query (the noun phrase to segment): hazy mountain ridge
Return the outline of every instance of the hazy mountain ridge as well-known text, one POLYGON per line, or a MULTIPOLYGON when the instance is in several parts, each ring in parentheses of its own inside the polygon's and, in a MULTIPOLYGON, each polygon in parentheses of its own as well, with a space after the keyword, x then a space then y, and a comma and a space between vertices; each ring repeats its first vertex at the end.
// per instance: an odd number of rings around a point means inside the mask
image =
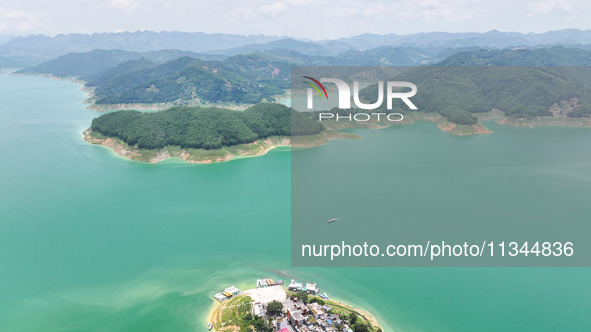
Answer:
POLYGON ((231 34, 210 34, 199 32, 195 33, 171 31, 156 32, 150 31, 138 31, 134 32, 77 34, 62 34, 52 37, 41 35, 32 35, 24 37, 16 37, 0 45, 0 55, 10 56, 21 55, 28 55, 46 58, 52 58, 69 53, 80 52, 86 52, 96 49, 117 49, 136 52, 155 51, 166 49, 177 49, 195 52, 202 52, 207 50, 229 48, 255 43, 264 43, 279 39, 279 37, 260 35, 253 35, 247 36, 231 34))
POLYGON ((227 49, 223 49, 207 51, 208 54, 234 55, 251 53, 259 51, 266 51, 276 49, 281 49, 296 50, 301 53, 314 56, 333 56, 338 54, 341 52, 335 51, 331 48, 315 42, 303 41, 291 38, 287 38, 265 43, 250 44, 238 47, 227 49))
POLYGON ((144 58, 157 63, 161 63, 181 57, 189 57, 206 60, 211 60, 225 58, 221 56, 200 54, 188 51, 174 50, 165 50, 142 52, 134 52, 122 50, 111 50, 97 49, 88 52, 80 53, 70 53, 42 63, 38 65, 20 70, 18 73, 33 74, 37 73, 46 74, 63 77, 71 76, 82 77, 86 80, 92 79, 94 74, 96 74, 130 60, 144 58))
POLYGON ((463 32, 459 33, 439 32, 420 33, 405 35, 388 34, 386 35, 366 34, 345 38, 336 39, 339 42, 360 50, 365 50, 381 46, 392 45, 422 47, 438 47, 447 48, 470 47, 476 46, 502 48, 521 46, 527 46, 531 47, 536 46, 556 44, 571 45, 578 45, 591 44, 591 30, 565 29, 564 30, 550 31, 543 33, 532 33, 504 32, 493 30, 483 33, 463 32))
POLYGON ((95 92, 98 104, 135 103, 188 103, 196 101, 200 103, 220 102, 237 103, 255 103, 265 100, 273 100, 272 96, 283 93, 282 88, 287 88, 289 72, 289 65, 284 64, 282 70, 275 67, 267 61, 253 57, 238 56, 224 61, 208 61, 187 57, 182 57, 157 65, 114 75, 99 82, 92 81, 91 85, 97 83, 95 92))
POLYGON ((27 67, 34 66, 43 62, 47 61, 49 59, 29 56, 0 56, 0 68, 22 68, 27 67))
POLYGON ((591 44, 591 30, 566 29, 541 33, 502 32, 494 30, 483 33, 466 32, 462 33, 433 32, 404 35, 390 34, 365 34, 333 40, 310 41, 293 38, 260 35, 208 34, 200 32, 195 33, 168 31, 159 32, 145 31, 114 33, 72 34, 51 37, 40 35, 13 38, 0 44, 0 56, 30 56, 48 59, 69 53, 86 52, 96 49, 116 49, 139 52, 173 49, 212 54, 235 55, 279 48, 293 50, 310 55, 324 56, 337 55, 351 50, 364 51, 385 46, 415 47, 422 48, 437 48, 441 51, 451 48, 479 47, 505 48, 522 46, 529 47, 557 44, 575 46, 591 44))
POLYGON ((86 85, 95 88, 95 100, 96 104, 151 103, 202 104, 222 102, 227 103, 254 103, 266 100, 273 100, 273 96, 280 94, 290 87, 291 65, 314 65, 318 66, 339 65, 416 65, 428 60, 437 50, 394 47, 381 47, 373 50, 363 51, 351 51, 335 56, 313 56, 286 49, 275 49, 268 51, 237 55, 220 60, 209 60, 224 57, 216 55, 206 55, 185 51, 171 50, 144 52, 133 52, 118 50, 96 50, 84 53, 76 53, 68 54, 18 72, 28 74, 48 74, 61 77, 77 77, 87 82, 86 85))
POLYGON ((449 66, 591 66, 591 50, 558 46, 554 46, 547 48, 524 49, 510 50, 480 50, 455 53, 439 63, 440 65, 449 66))
MULTIPOLYGON (((485 48, 474 46, 486 39, 493 45, 540 42, 547 40, 585 39, 589 31, 564 31, 530 35, 492 31, 485 34, 469 33, 454 34, 450 33, 417 34, 423 46, 411 46, 405 45, 411 37, 392 35, 364 35, 336 41, 336 46, 354 43, 360 48, 381 43, 396 43, 400 46, 385 45, 363 50, 353 49, 337 54, 329 54, 325 46, 329 41, 315 42, 282 39, 263 44, 250 44, 227 50, 225 55, 205 54, 179 50, 136 52, 120 50, 95 50, 84 53, 71 53, 20 71, 20 73, 41 73, 59 76, 75 76, 87 81, 87 85, 95 88, 95 103, 100 104, 141 104, 164 103, 184 105, 219 103, 252 104, 272 100, 290 87, 291 65, 320 66, 409 66, 436 65, 423 69, 413 70, 408 73, 428 73, 417 76, 408 76, 409 81, 429 86, 428 92, 437 88, 429 85, 429 75, 441 75, 441 68, 479 66, 495 67, 518 66, 591 66, 591 50, 589 45, 540 47, 518 46, 510 49, 492 46, 485 48), (247 52, 231 56, 235 52, 247 52)), ((494 106, 515 117, 550 116, 550 106, 557 103, 571 103, 572 98, 578 99, 574 104, 564 105, 563 115, 570 117, 585 117, 591 114, 591 95, 585 93, 591 82, 572 71, 567 73, 577 79, 562 84, 568 77, 561 73, 527 69, 522 76, 511 74, 512 82, 518 82, 524 86, 523 94, 511 96, 512 103, 495 103, 493 97, 502 86, 488 82, 490 91, 466 90, 472 94, 468 98, 462 87, 472 87, 475 80, 485 82, 481 75, 463 71, 449 77, 450 82, 461 90, 440 89, 433 100, 441 100, 446 94, 460 96, 447 103, 454 109, 439 109, 436 102, 425 101, 426 109, 432 108, 448 118, 469 123, 475 119, 470 113, 487 112, 494 106), (538 104, 528 104, 536 95, 524 87, 534 84, 550 98, 538 99, 538 104), (551 75, 560 88, 560 92, 553 91, 550 85, 540 82, 545 75, 551 75), (480 101, 465 109, 453 101, 468 99, 480 101)), ((506 85, 510 84, 494 71, 493 74, 506 85)), ((511 85, 519 91, 519 84, 511 85)))

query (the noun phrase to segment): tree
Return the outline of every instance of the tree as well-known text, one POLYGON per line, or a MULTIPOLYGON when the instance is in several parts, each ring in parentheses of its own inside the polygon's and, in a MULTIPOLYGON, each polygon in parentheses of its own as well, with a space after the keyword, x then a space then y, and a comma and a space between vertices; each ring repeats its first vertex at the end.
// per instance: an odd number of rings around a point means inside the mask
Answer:
POLYGON ((255 331, 260 332, 273 332, 274 330, 271 323, 268 322, 268 321, 257 316, 255 320, 253 322, 254 328, 255 326, 255 331))
POLYGON ((297 298, 302 300, 304 303, 308 303, 309 301, 309 297, 307 293, 303 292, 297 292, 296 295, 297 298))
POLYGON ((273 316, 274 315, 278 315, 282 313, 283 308, 283 304, 280 302, 276 300, 274 300, 267 304, 267 315, 273 316))
POLYGON ((355 313, 351 312, 349 316, 349 321, 350 325, 354 325, 357 321, 357 315, 355 313))
POLYGON ((454 106, 448 106, 439 111, 440 114, 447 118, 447 120, 457 124, 468 125, 477 124, 477 118, 469 112, 458 107, 454 106))
POLYGON ((353 325, 353 331, 356 332, 369 332, 369 330, 368 326, 362 323, 362 322, 358 322, 353 325))

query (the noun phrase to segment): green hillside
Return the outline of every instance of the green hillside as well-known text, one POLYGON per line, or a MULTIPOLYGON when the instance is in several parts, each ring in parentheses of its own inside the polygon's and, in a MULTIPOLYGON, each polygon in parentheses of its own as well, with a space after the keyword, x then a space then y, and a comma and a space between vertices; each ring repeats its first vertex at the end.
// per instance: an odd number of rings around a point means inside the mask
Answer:
MULTIPOLYGON (((281 94, 290 87, 291 65, 321 66, 349 66, 354 71, 357 66, 406 66, 430 63, 442 55, 452 54, 433 66, 421 66, 413 68, 396 78, 416 83, 422 91, 414 98, 422 110, 439 112, 453 122, 471 123, 475 119, 465 114, 486 112, 497 108, 514 117, 548 116, 554 114, 549 108, 562 105, 561 114, 572 117, 588 116, 589 112, 587 89, 591 85, 586 68, 570 70, 566 66, 591 66, 591 50, 561 47, 505 50, 480 49, 457 52, 430 47, 384 46, 363 51, 349 51, 333 56, 321 56, 305 55, 293 50, 277 49, 220 59, 216 56, 173 50, 156 51, 140 53, 115 50, 97 50, 85 53, 69 54, 21 71, 25 73, 48 73, 59 76, 77 76, 88 82, 87 85, 94 88, 96 104, 140 104, 163 103, 185 105, 220 103, 253 104, 273 100, 273 96, 281 94), (488 68, 507 68, 509 65, 516 69, 483 69, 488 68), (447 106, 454 106, 443 113, 447 106)), ((369 101, 374 100, 376 86, 363 90, 362 97, 369 101)))
POLYGON ((91 130, 106 136, 118 138, 130 145, 143 149, 156 149, 168 146, 179 146, 184 148, 205 149, 218 149, 222 147, 254 142, 255 140, 272 136, 288 136, 292 135, 291 121, 298 123, 297 127, 306 130, 294 134, 316 134, 325 129, 320 123, 314 122, 311 118, 303 116, 283 105, 271 103, 263 103, 251 107, 243 111, 236 111, 212 107, 200 107, 176 106, 164 111, 145 113, 134 111, 120 111, 104 114, 92 121, 91 130))
MULTIPOLYGON (((506 50, 500 51, 482 50, 471 52, 462 52, 451 56, 434 66, 416 67, 397 76, 392 79, 416 83, 419 92, 411 99, 421 112, 438 112, 452 122, 459 124, 475 124, 477 119, 470 114, 487 112, 497 108, 507 115, 518 118, 527 118, 545 116, 583 117, 591 115, 591 67, 584 66, 591 63, 591 52, 578 49, 571 49, 560 47, 530 50, 506 50)), ((378 86, 374 85, 360 91, 360 98, 368 102, 375 101, 378 86)), ((401 103, 396 110, 403 113, 407 110, 401 103)))
POLYGON ((438 65, 449 66, 591 66, 591 51, 577 48, 570 48, 555 46, 556 47, 528 49, 502 50, 480 50, 465 52, 458 52, 441 61, 438 65))
POLYGON ((206 61, 186 57, 182 57, 163 64, 118 75, 96 87, 95 95, 97 104, 136 103, 162 103, 196 101, 202 103, 217 102, 248 103, 252 104, 267 100, 273 100, 271 96, 283 93, 281 89, 271 82, 270 78, 265 79, 263 73, 259 74, 264 78, 259 81, 253 67, 242 71, 226 66, 222 62, 212 61, 206 61))
POLYGON ((142 58, 130 60, 119 64, 116 66, 108 69, 97 74, 86 75, 80 78, 87 81, 86 86, 91 86, 93 87, 105 85, 116 77, 122 75, 135 71, 143 69, 149 68, 155 65, 154 62, 142 57, 142 58))
POLYGON ((115 66, 123 62, 131 60, 137 57, 136 53, 118 50, 96 50, 86 53, 70 53, 49 61, 40 64, 36 66, 20 70, 19 73, 36 73, 49 74, 60 77, 92 75, 108 69, 115 66))
POLYGON ((225 57, 201 54, 187 51, 165 49, 165 50, 142 52, 135 52, 119 50, 113 50, 98 49, 87 52, 81 53, 70 53, 25 69, 20 70, 19 73, 30 74, 49 74, 60 77, 79 77, 87 81, 95 78, 103 72, 111 69, 127 61, 144 58, 158 64, 181 57, 190 57, 205 60, 217 60, 225 57))

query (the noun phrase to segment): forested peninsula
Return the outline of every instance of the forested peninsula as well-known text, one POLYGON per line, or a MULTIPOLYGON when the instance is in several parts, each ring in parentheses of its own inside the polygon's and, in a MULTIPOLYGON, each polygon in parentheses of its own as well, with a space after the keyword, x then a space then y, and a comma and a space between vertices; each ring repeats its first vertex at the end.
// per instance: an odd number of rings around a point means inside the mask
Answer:
POLYGON ((173 157, 196 163, 205 163, 231 160, 237 157, 262 155, 276 146, 289 146, 293 136, 306 138, 302 141, 307 146, 319 145, 333 138, 353 136, 327 129, 320 123, 307 116, 281 104, 271 103, 261 103, 242 111, 238 111, 213 107, 178 106, 157 112, 142 112, 131 110, 111 112, 94 119, 90 128, 84 132, 85 140, 93 144, 99 144, 112 148, 117 154, 137 161, 156 162, 173 157))

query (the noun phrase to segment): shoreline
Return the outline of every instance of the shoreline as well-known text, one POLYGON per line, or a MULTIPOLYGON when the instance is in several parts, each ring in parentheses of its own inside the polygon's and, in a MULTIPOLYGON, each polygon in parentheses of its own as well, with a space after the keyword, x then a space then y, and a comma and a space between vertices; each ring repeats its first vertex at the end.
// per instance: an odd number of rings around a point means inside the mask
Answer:
POLYGON ((506 115, 500 110, 495 109, 491 111, 477 116, 479 120, 494 120, 499 124, 517 127, 526 127, 530 128, 537 127, 570 127, 591 128, 591 117, 574 118, 561 115, 527 118, 514 118, 506 115))
POLYGON ((381 328, 381 326, 373 314, 369 311, 361 307, 345 303, 337 299, 333 300, 329 300, 329 302, 332 302, 344 307, 352 311, 356 312, 370 323, 372 326, 381 328))
MULTIPOLYGON (((177 106, 211 107, 216 107, 234 110, 243 110, 256 104, 243 104, 221 103, 185 103, 179 104, 170 102, 168 103, 154 103, 150 104, 144 103, 130 103, 108 104, 95 104, 93 97, 93 88, 88 88, 92 96, 88 98, 85 103, 91 104, 85 108, 98 112, 104 112, 124 110, 154 111, 165 110, 172 107, 177 106)), ((85 88, 82 88, 83 91, 85 88)))
POLYGON ((131 146, 119 139, 102 135, 94 132, 89 128, 82 133, 84 141, 90 144, 108 148, 117 155, 126 159, 140 162, 153 163, 157 163, 172 158, 195 164, 207 164, 260 156, 267 154, 271 150, 281 147, 300 148, 308 148, 322 145, 333 139, 341 138, 346 139, 355 139, 360 137, 356 135, 327 130, 315 135, 300 137, 273 136, 257 140, 251 143, 229 146, 214 150, 182 148, 178 146, 169 146, 159 149, 141 149, 131 146))
POLYGON ((533 127, 554 126, 591 128, 591 118, 570 118, 561 116, 521 119, 505 116, 503 112, 498 110, 494 110, 486 113, 476 114, 479 122, 473 125, 459 125, 449 121, 437 113, 430 113, 414 112, 406 114, 403 121, 386 123, 374 121, 362 122, 349 122, 323 121, 326 129, 318 134, 307 136, 274 136, 257 140, 251 143, 225 147, 215 150, 187 149, 176 146, 169 146, 159 149, 139 149, 124 142, 117 138, 109 137, 93 132, 89 128, 82 133, 85 141, 93 145, 99 145, 108 148, 121 157, 138 162, 155 163, 172 158, 195 164, 205 164, 223 162, 238 159, 261 156, 278 147, 303 148, 317 147, 325 144, 334 139, 358 139, 363 137, 353 134, 339 131, 343 129, 355 128, 380 129, 397 125, 409 125, 417 121, 430 121, 436 124, 439 129, 453 135, 462 136, 490 134, 494 133, 479 121, 494 120, 499 124, 520 127, 533 127))
POLYGON ((381 129, 393 126, 410 125, 418 121, 429 121, 435 123, 439 129, 454 135, 461 136, 484 134, 490 134, 494 133, 479 122, 473 125, 462 125, 453 123, 449 121, 444 117, 437 113, 409 112, 404 115, 404 120, 397 122, 379 122, 376 120, 372 120, 365 122, 347 122, 343 121, 339 122, 332 120, 323 121, 323 123, 327 129, 335 130, 353 128, 381 129))
MULTIPOLYGON (((84 104, 90 104, 85 108, 98 112, 103 112, 123 110, 157 111, 164 110, 176 106, 189 106, 212 107, 216 107, 234 110, 243 110, 256 104, 215 103, 177 103, 173 102, 159 103, 128 103, 106 104, 95 104, 95 87, 86 86, 87 81, 82 80, 77 77, 68 76, 64 77, 57 76, 50 74, 40 73, 42 74, 27 73, 5 72, 10 75, 21 76, 37 76, 46 77, 55 80, 68 82, 81 85, 80 90, 87 93, 86 100, 83 101, 84 104)), ((272 96, 277 98, 281 96, 272 96)))
POLYGON ((452 123, 438 113, 410 112, 404 115, 404 119, 399 122, 379 122, 375 121, 359 122, 337 122, 333 120, 323 121, 327 129, 335 130, 353 128, 381 129, 386 127, 412 124, 416 121, 429 121, 435 123, 440 130, 447 132, 453 135, 462 136, 488 134, 495 133, 485 126, 481 121, 493 120, 498 124, 516 127, 532 128, 537 127, 568 127, 591 128, 591 117, 573 118, 561 115, 527 118, 516 118, 507 116, 500 110, 494 109, 485 113, 473 113, 478 119, 477 124, 469 125, 463 125, 452 123))
POLYGON ((153 163, 157 163, 172 158, 182 160, 189 163, 200 164, 208 164, 264 155, 275 148, 290 146, 290 141, 288 137, 278 137, 276 136, 258 140, 249 144, 243 144, 214 150, 192 149, 186 149, 175 146, 168 146, 161 149, 141 149, 131 146, 117 138, 108 137, 92 132, 89 128, 83 132, 83 139, 90 144, 102 146, 108 148, 118 155, 127 159, 140 162, 153 163))
POLYGON ((211 322, 213 322, 213 317, 214 319, 215 315, 222 305, 222 303, 214 300, 212 305, 211 305, 209 310, 207 314, 205 322, 208 324, 211 322))
POLYGON ((183 148, 176 146, 169 146, 159 149, 141 149, 129 145, 118 138, 105 136, 94 132, 89 128, 82 133, 84 141, 93 145, 98 145, 108 148, 120 157, 139 162, 156 163, 172 158, 195 164, 207 164, 265 155, 270 151, 278 147, 305 148, 315 147, 323 145, 334 139, 359 139, 364 137, 340 131, 340 129, 357 128, 380 129, 395 125, 411 124, 419 120, 428 120, 436 123, 439 129, 455 135, 465 135, 488 134, 492 132, 479 123, 467 126, 457 125, 447 121, 440 115, 435 113, 427 113, 413 112, 407 116, 400 122, 386 124, 375 122, 347 122, 325 121, 326 129, 318 134, 306 136, 274 136, 248 143, 211 150, 183 148))

